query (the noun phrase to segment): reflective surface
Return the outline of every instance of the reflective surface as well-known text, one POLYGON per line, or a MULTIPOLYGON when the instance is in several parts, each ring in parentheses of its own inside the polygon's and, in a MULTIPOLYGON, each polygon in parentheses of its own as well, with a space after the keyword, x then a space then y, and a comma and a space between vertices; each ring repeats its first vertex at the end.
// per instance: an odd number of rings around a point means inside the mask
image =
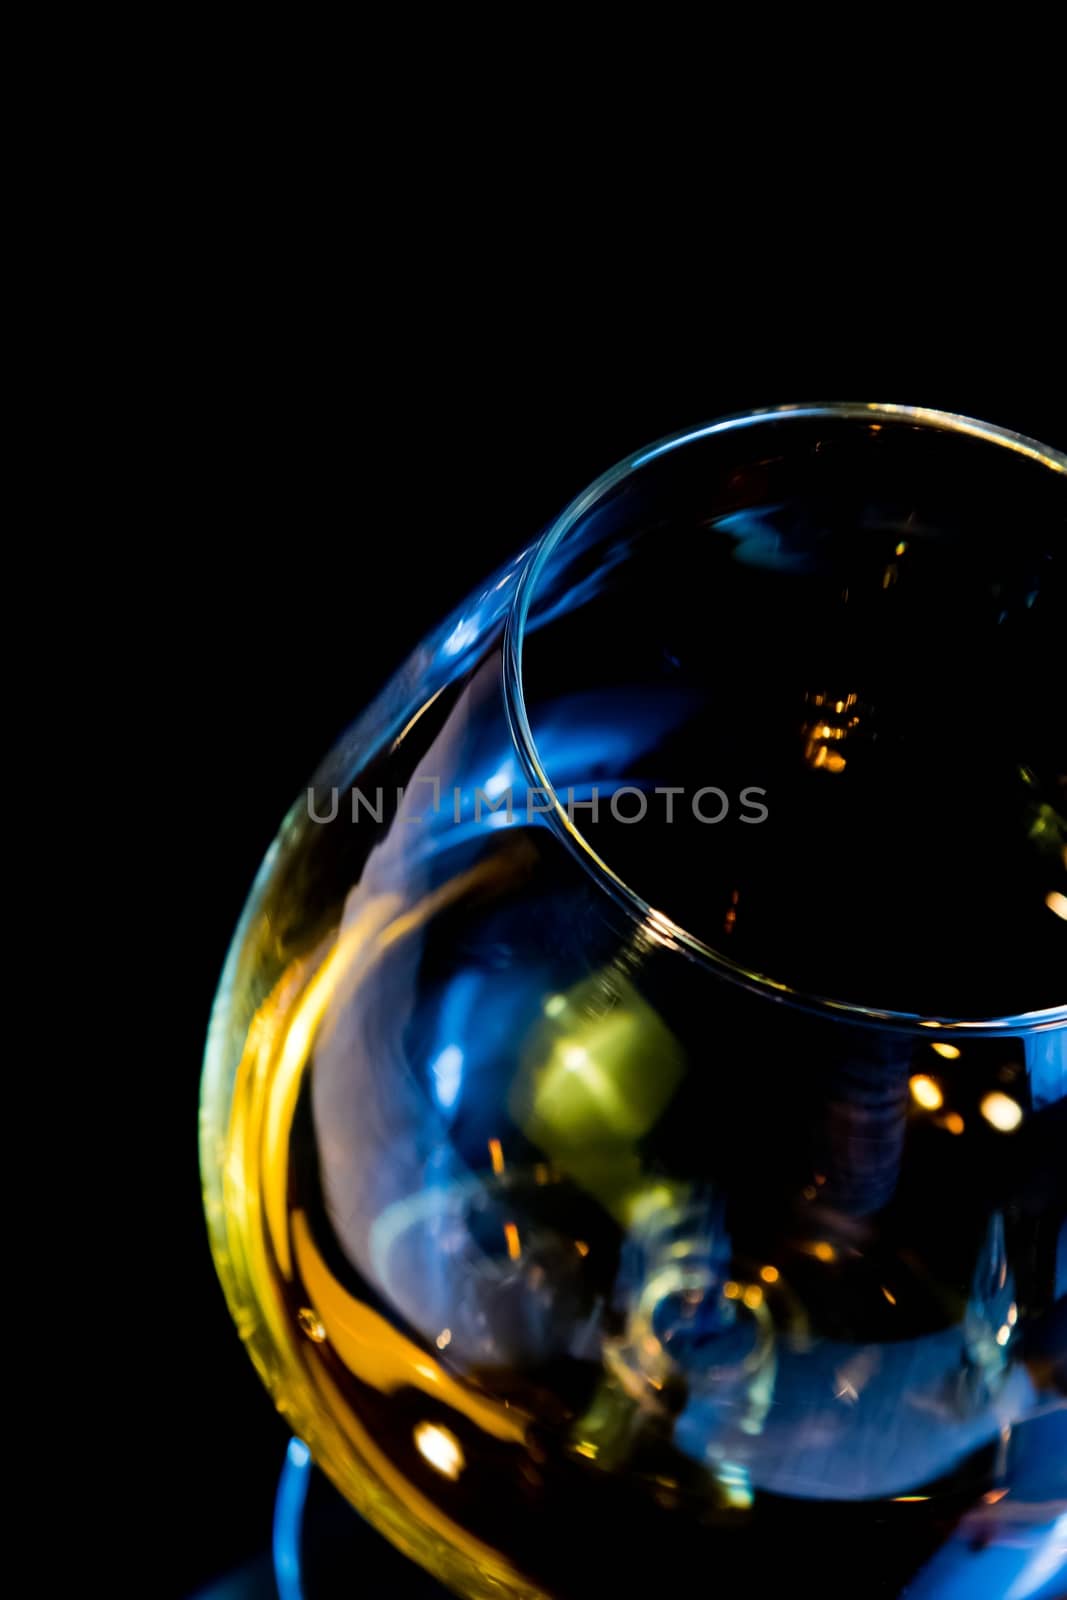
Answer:
POLYGON ((235 938, 212 1024, 202 1110, 205 1193, 218 1265, 240 1330, 279 1406, 340 1490, 397 1543, 462 1594, 571 1598, 815 1579, 826 1596, 1063 1594, 1067 1359, 1067 835, 1062 667, 1067 481, 1062 457, 960 420, 859 406, 740 419, 644 453, 593 486, 545 537, 450 617, 334 751, 283 827, 235 938))

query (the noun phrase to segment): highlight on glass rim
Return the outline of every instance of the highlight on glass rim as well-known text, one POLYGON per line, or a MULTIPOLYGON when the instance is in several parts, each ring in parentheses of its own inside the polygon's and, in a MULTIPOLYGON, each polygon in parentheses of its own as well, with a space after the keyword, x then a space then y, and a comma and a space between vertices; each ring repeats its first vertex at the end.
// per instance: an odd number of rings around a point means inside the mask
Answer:
MULTIPOLYGON (((1067 457, 1036 442, 963 417, 891 405, 832 404, 732 416, 647 447, 603 475, 435 629, 330 752, 280 827, 233 940, 213 1012, 201 1099, 202 1174, 214 1256, 241 1339, 294 1436, 278 1508, 290 1521, 281 1592, 315 1600, 301 1510, 309 1475, 323 1474, 359 1513, 455 1594, 475 1600, 813 1592, 828 1600, 1064 1600, 1067 1572, 1067 457)), ((338 1572, 339 1592, 362 1594, 358 1572, 338 1572)))

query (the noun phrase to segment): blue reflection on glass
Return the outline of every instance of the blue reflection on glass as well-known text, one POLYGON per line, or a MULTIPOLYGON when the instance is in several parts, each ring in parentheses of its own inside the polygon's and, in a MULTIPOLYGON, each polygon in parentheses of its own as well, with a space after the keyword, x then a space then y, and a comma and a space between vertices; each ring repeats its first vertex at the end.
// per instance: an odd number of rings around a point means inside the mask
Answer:
POLYGON ((273 1528, 273 1554, 275 1574, 280 1600, 304 1600, 300 1569, 300 1541, 302 1521, 312 1467, 311 1453, 304 1441, 294 1438, 289 1444, 276 1498, 273 1528))
POLYGON ((447 1110, 453 1107, 457 1099, 461 1084, 463 1061, 463 1052, 456 1044, 450 1044, 441 1051, 432 1064, 436 1101, 441 1108, 447 1110))

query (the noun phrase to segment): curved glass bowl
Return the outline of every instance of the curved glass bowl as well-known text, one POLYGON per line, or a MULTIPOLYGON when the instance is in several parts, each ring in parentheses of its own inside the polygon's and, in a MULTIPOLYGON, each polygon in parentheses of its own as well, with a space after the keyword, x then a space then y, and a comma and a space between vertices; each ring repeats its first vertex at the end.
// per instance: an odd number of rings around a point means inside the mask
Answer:
POLYGON ((734 417, 648 448, 608 473, 432 634, 330 754, 269 851, 230 950, 211 1023, 202 1100, 202 1168, 213 1251, 238 1329, 277 1406, 342 1493, 398 1545, 463 1596, 563 1600, 742 1581, 785 1586, 806 1573, 827 1597, 921 1593, 1052 1595, 1063 1528, 1067 1301, 1067 759, 1062 681, 1067 459, 1048 448, 967 419, 900 407, 837 404, 734 417))

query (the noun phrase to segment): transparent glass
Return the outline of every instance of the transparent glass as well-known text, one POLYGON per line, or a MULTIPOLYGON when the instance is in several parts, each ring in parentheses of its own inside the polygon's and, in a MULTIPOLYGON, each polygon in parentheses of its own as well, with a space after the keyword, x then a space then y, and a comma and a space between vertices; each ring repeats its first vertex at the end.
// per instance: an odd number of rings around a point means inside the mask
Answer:
POLYGON ((1067 459, 1053 450, 968 419, 908 408, 837 404, 733 417, 647 448, 605 475, 430 636, 329 755, 268 854, 229 952, 211 1025, 202 1100, 202 1168, 213 1252, 240 1333, 277 1406, 348 1501, 460 1596, 549 1600, 709 1591, 737 1580, 780 1593, 811 1581, 825 1597, 928 1595, 1046 1600, 1062 1593, 1067 1501, 1067 730, 1063 688, 1067 459))

